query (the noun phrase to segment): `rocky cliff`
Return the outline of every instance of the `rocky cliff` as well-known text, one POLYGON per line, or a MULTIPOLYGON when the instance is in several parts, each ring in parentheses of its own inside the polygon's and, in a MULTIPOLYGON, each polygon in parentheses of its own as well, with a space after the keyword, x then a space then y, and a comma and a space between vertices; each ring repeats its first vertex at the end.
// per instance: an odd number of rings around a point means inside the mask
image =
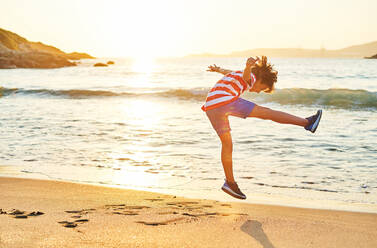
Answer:
POLYGON ((66 53, 52 46, 46 45, 40 42, 31 42, 24 38, 14 33, 0 28, 0 69, 21 68, 58 68, 68 66, 74 66, 77 64, 69 60, 78 60, 84 58, 94 58, 88 54, 75 52, 73 53, 66 53))
POLYGON ((377 54, 374 55, 369 57, 364 57, 367 59, 377 59, 377 54))

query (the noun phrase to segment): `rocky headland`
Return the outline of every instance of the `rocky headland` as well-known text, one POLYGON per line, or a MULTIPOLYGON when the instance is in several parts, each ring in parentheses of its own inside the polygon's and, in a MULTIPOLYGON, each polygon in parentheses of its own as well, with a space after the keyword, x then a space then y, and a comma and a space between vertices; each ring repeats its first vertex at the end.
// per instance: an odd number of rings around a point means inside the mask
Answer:
POLYGON ((374 55, 369 57, 364 57, 367 59, 377 59, 377 54, 374 55))
POLYGON ((85 53, 80 53, 76 52, 70 53, 66 53, 55 47, 44 44, 40 42, 32 42, 14 33, 0 28, 0 69, 27 68, 57 68, 69 66, 76 66, 75 62, 70 60, 77 60, 86 58, 93 59, 93 57, 85 53))

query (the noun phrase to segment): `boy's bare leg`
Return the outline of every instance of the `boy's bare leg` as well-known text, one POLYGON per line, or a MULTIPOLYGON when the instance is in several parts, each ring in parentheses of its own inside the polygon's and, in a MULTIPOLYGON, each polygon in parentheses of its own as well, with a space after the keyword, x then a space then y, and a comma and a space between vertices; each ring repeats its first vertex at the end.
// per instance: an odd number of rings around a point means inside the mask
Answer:
POLYGON ((226 132, 220 136, 221 144, 222 142, 221 159, 224 170, 225 175, 228 182, 235 182, 233 175, 232 162, 232 153, 233 149, 232 138, 230 132, 226 132))
POLYGON ((280 111, 273 110, 268 108, 257 105, 256 104, 252 111, 248 117, 255 117, 257 118, 270 120, 283 124, 289 124, 296 125, 304 127, 308 124, 308 120, 307 119, 298 117, 284 112, 280 111))

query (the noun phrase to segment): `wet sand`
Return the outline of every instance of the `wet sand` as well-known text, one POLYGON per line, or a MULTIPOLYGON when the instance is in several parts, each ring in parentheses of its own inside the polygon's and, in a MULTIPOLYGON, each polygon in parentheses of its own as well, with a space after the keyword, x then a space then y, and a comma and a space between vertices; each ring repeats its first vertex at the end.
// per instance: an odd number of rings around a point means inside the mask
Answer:
POLYGON ((0 248, 55 247, 215 247, 261 247, 265 248, 298 247, 377 247, 377 214, 327 210, 310 209, 254 204, 224 202, 200 199, 191 199, 149 192, 56 181, 0 177, 0 248))

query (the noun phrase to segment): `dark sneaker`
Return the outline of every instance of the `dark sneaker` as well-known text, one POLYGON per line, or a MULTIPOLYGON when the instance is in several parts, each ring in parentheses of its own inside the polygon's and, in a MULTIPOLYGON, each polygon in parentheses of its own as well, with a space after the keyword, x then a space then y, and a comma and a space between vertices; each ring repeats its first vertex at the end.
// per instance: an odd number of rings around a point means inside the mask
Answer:
POLYGON ((305 125, 305 129, 312 132, 313 133, 315 132, 319 124, 322 114, 322 110, 318 110, 316 114, 316 115, 311 116, 307 118, 306 118, 309 122, 309 123, 306 127, 305 125))
POLYGON ((225 192, 234 197, 240 199, 246 199, 246 196, 242 193, 238 187, 237 183, 231 183, 225 180, 224 184, 221 189, 225 192))

